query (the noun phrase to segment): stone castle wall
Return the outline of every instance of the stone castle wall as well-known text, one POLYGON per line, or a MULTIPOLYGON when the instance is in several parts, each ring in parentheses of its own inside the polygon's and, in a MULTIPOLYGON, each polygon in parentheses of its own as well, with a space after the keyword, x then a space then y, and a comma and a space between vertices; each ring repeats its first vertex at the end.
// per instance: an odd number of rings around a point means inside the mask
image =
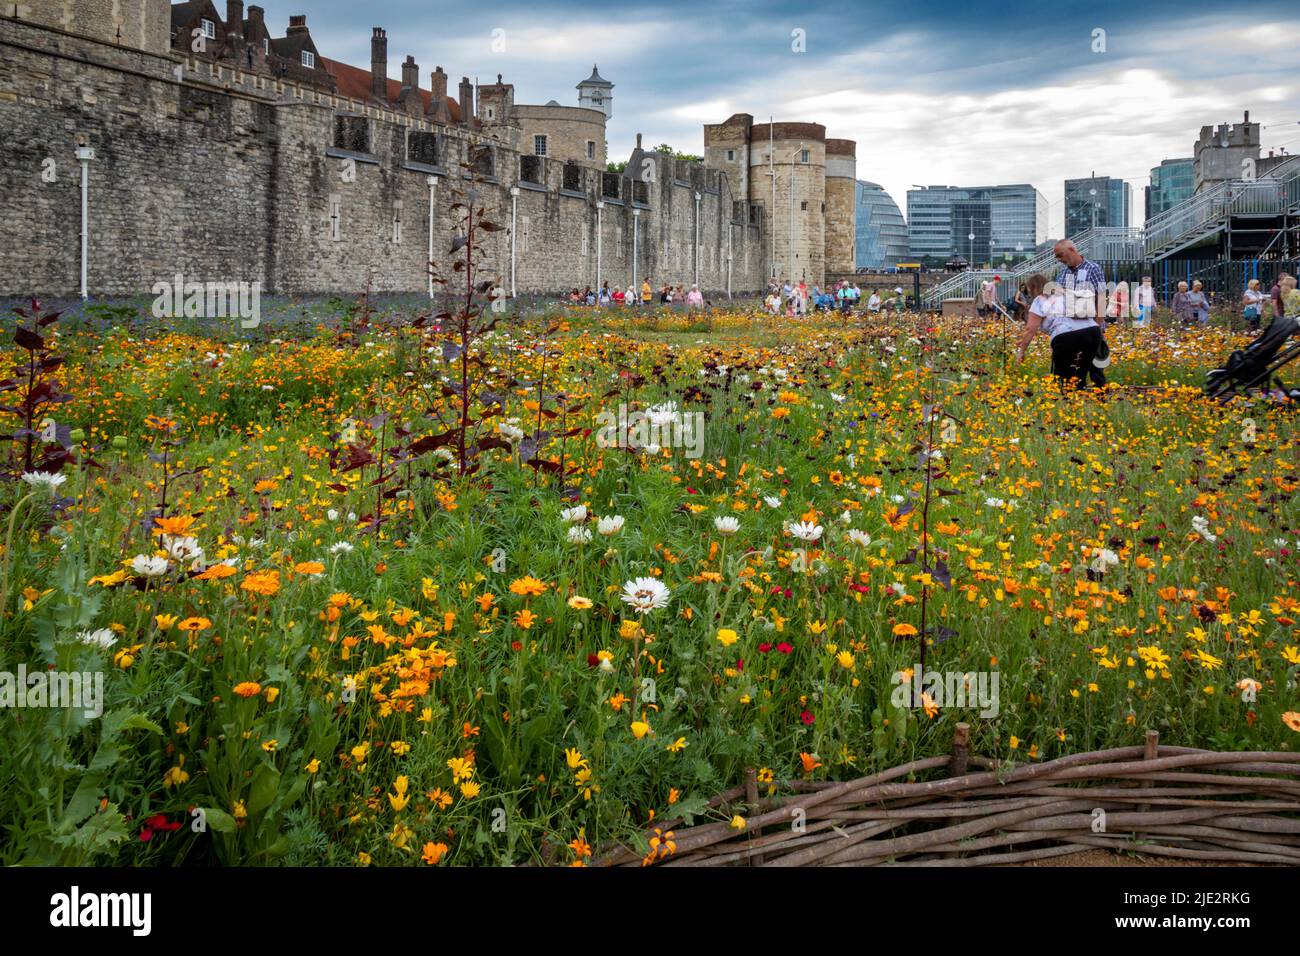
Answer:
MULTIPOLYGON (((461 212, 451 208, 469 186, 462 168, 472 141, 494 144, 494 176, 478 186, 479 202, 501 231, 482 234, 484 279, 498 274, 509 289, 512 197, 521 169, 518 149, 461 126, 443 126, 190 59, 176 77, 178 61, 0 17, 0 214, 0 230, 11 239, 0 246, 0 295, 73 295, 80 289, 80 173, 74 150, 84 143, 96 151, 90 166, 90 292, 94 295, 148 295, 153 284, 179 272, 196 281, 261 281, 265 293, 287 294, 424 291, 427 287, 429 176, 434 174, 434 257, 443 275, 454 276, 447 252, 461 212), (369 150, 355 154, 333 148, 335 119, 342 114, 365 117, 370 133, 369 150), (438 135, 437 167, 409 161, 406 137, 414 131, 438 135), (42 181, 47 158, 54 160, 55 181, 42 181)), ((633 208, 638 208, 636 276, 688 286, 694 280, 697 230, 694 193, 699 191, 699 285, 709 293, 755 291, 763 285, 764 265, 758 229, 739 222, 725 175, 658 156, 654 182, 641 184, 643 203, 633 204, 631 177, 606 178, 599 169, 582 168, 578 190, 567 189, 562 162, 544 162, 541 186, 520 183, 514 207, 516 291, 546 293, 596 284, 596 223, 600 221, 601 278, 626 287, 633 275, 633 208), (598 214, 595 202, 606 192, 617 192, 598 214)))

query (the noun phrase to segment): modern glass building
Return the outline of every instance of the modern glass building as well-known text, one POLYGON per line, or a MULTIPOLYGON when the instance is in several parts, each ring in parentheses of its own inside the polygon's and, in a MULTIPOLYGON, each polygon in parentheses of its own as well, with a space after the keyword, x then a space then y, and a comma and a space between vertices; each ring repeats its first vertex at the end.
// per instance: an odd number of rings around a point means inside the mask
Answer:
POLYGON ((855 269, 881 269, 895 266, 901 261, 906 261, 908 254, 908 230, 903 215, 894 201, 878 184, 857 180, 855 206, 856 224, 855 269))
POLYGON ((914 259, 963 257, 973 264, 998 262, 1031 254, 1046 237, 1048 205, 1045 197, 1032 185, 1016 184, 985 187, 961 187, 933 186, 910 190, 907 195, 909 256, 914 259))
POLYGON ((1161 165, 1150 170, 1150 185, 1146 188, 1145 219, 1158 215, 1186 200, 1193 195, 1195 187, 1194 158, 1182 158, 1162 161, 1161 165))
POLYGON ((1072 237, 1093 227, 1131 227, 1131 186, 1123 180, 1094 175, 1089 178, 1065 180, 1065 235, 1072 237))

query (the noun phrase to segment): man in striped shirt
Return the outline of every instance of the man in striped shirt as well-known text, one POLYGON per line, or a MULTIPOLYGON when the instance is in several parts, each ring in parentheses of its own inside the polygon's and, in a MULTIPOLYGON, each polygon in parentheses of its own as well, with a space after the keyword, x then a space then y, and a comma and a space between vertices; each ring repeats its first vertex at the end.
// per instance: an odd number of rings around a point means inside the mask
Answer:
MULTIPOLYGON (((1083 257, 1072 241, 1065 239, 1057 242, 1054 247, 1055 258, 1063 265, 1057 274, 1056 282, 1064 292, 1067 316, 1075 318, 1092 318, 1105 334, 1106 283, 1103 270, 1098 264, 1083 257)), ((1094 365, 1089 368, 1090 379, 1096 386, 1105 386, 1106 380, 1103 370, 1094 365)), ((1103 349, 1108 353, 1103 338, 1103 349)))

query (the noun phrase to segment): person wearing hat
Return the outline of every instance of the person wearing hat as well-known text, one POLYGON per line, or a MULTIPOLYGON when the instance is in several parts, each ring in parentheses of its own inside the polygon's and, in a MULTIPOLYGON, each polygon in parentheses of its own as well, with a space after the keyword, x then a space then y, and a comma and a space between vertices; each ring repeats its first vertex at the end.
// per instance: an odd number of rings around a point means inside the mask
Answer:
POLYGON ((1099 359, 1109 365, 1109 356, 1099 356, 1099 349, 1104 343, 1099 325, 1093 318, 1070 316, 1065 291, 1041 274, 1035 274, 1026 281, 1027 291, 1032 297, 1027 321, 1016 348, 1017 362, 1023 362, 1029 345, 1040 330, 1049 336, 1052 355, 1051 372, 1059 378, 1063 387, 1072 382, 1080 387, 1084 385, 1099 359))

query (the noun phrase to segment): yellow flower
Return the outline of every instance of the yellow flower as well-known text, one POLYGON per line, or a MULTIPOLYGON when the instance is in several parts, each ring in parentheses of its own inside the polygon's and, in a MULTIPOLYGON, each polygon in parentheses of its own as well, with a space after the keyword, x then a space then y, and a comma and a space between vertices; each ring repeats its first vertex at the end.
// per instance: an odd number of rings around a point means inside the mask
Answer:
POLYGON ((840 666, 845 669, 852 669, 855 664, 855 658, 851 652, 846 650, 840 652, 836 655, 836 659, 840 666))
POLYGON ((447 760, 446 764, 453 774, 453 782, 458 782, 464 779, 468 780, 472 777, 474 772, 472 764, 463 758, 451 758, 447 760))
POLYGON ((236 820, 247 819, 248 813, 243 800, 236 800, 232 807, 232 813, 236 820))
POLYGON ((280 692, 279 688, 273 687, 267 687, 264 692, 264 696, 267 703, 274 703, 280 692))
POLYGON ((900 637, 915 636, 917 633, 916 628, 912 625, 905 623, 900 623, 893 626, 892 633, 896 636, 900 637))
POLYGON ((480 792, 480 784, 471 781, 464 782, 459 786, 464 797, 468 799, 472 799, 478 796, 480 792))
POLYGON ((734 815, 730 822, 730 827, 737 830, 744 830, 747 824, 745 818, 740 815, 734 815))
POLYGON ((631 724, 631 730, 635 738, 639 740, 643 738, 651 729, 650 725, 644 721, 636 721, 631 724))
POLYGON ((314 757, 304 768, 309 774, 316 774, 320 767, 320 760, 314 757))
POLYGON ((565 753, 566 761, 568 766, 571 770, 575 770, 581 767, 587 766, 587 762, 579 750, 575 748, 566 748, 565 753))
POLYGON ((163 778, 163 782, 164 788, 169 788, 173 786, 180 786, 189 780, 189 774, 183 770, 181 766, 177 765, 167 770, 163 778))
POLYGON ((717 640, 725 647, 732 645, 738 640, 738 635, 736 631, 728 628, 720 628, 717 633, 717 640))
POLYGON ((171 628, 177 622, 177 615, 171 614, 159 614, 155 616, 155 623, 159 630, 165 631, 171 628))
POLYGON ((568 606, 576 610, 584 610, 589 609, 593 606, 593 602, 589 599, 583 596, 575 595, 569 598, 567 602, 568 606))
POLYGON ((679 737, 679 738, 665 747, 666 750, 675 753, 679 752, 687 746, 687 740, 683 737, 679 737))

